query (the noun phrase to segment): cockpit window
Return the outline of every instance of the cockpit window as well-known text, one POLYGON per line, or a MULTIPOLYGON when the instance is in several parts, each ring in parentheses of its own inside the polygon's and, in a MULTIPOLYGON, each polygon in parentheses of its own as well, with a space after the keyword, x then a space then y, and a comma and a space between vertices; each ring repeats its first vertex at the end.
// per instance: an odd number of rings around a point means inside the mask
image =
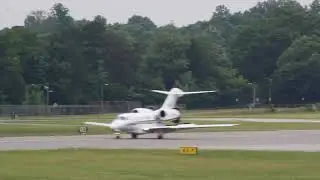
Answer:
POLYGON ((139 111, 137 108, 136 109, 132 109, 131 112, 134 113, 138 113, 139 111))

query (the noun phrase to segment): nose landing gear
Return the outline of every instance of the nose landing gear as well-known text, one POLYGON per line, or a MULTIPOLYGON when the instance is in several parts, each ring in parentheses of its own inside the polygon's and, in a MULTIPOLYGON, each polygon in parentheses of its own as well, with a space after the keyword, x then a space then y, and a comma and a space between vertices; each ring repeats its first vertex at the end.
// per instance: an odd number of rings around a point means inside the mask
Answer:
POLYGON ((159 133, 157 136, 158 139, 163 139, 163 134, 159 133))
POLYGON ((118 139, 120 139, 120 133, 113 133, 115 134, 115 138, 118 139))
POLYGON ((138 135, 134 133, 131 133, 131 138, 133 139, 137 139, 137 137, 138 135))

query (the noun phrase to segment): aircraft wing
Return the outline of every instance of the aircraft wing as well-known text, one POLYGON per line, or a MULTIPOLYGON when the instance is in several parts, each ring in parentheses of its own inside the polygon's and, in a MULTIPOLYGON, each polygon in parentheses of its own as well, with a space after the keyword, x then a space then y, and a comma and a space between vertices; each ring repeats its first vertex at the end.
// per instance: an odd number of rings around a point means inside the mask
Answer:
POLYGON ((89 125, 102 126, 106 127, 110 127, 110 124, 106 123, 90 122, 86 122, 83 124, 89 125))
POLYGON ((143 128, 144 131, 149 132, 159 132, 157 131, 166 132, 170 132, 178 130, 189 129, 201 128, 218 127, 230 127, 238 125, 239 124, 209 124, 205 125, 189 124, 181 124, 177 125, 155 125, 157 126, 143 128))

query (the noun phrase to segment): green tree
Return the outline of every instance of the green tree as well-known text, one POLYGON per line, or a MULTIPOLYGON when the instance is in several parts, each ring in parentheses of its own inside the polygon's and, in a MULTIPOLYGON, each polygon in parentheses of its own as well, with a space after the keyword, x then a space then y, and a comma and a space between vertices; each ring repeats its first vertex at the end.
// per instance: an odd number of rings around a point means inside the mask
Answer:
POLYGON ((306 99, 305 100, 314 102, 318 101, 320 97, 317 92, 320 90, 318 83, 320 77, 320 73, 318 71, 320 63, 320 38, 317 36, 304 36, 294 42, 280 57, 278 63, 278 69, 274 76, 276 88, 276 95, 278 101, 283 102, 288 102, 295 103, 300 102, 302 97, 306 99))
POLYGON ((24 104, 31 105, 38 105, 45 104, 45 98, 43 92, 43 91, 40 86, 32 84, 32 85, 27 86, 26 89, 25 99, 24 104))

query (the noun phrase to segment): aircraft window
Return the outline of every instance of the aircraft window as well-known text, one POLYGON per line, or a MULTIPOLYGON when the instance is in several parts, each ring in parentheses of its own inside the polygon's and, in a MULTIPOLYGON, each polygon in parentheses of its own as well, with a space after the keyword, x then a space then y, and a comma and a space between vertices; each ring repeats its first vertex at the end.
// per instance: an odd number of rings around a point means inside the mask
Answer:
POLYGON ((121 116, 118 118, 121 120, 126 120, 128 118, 121 116))

